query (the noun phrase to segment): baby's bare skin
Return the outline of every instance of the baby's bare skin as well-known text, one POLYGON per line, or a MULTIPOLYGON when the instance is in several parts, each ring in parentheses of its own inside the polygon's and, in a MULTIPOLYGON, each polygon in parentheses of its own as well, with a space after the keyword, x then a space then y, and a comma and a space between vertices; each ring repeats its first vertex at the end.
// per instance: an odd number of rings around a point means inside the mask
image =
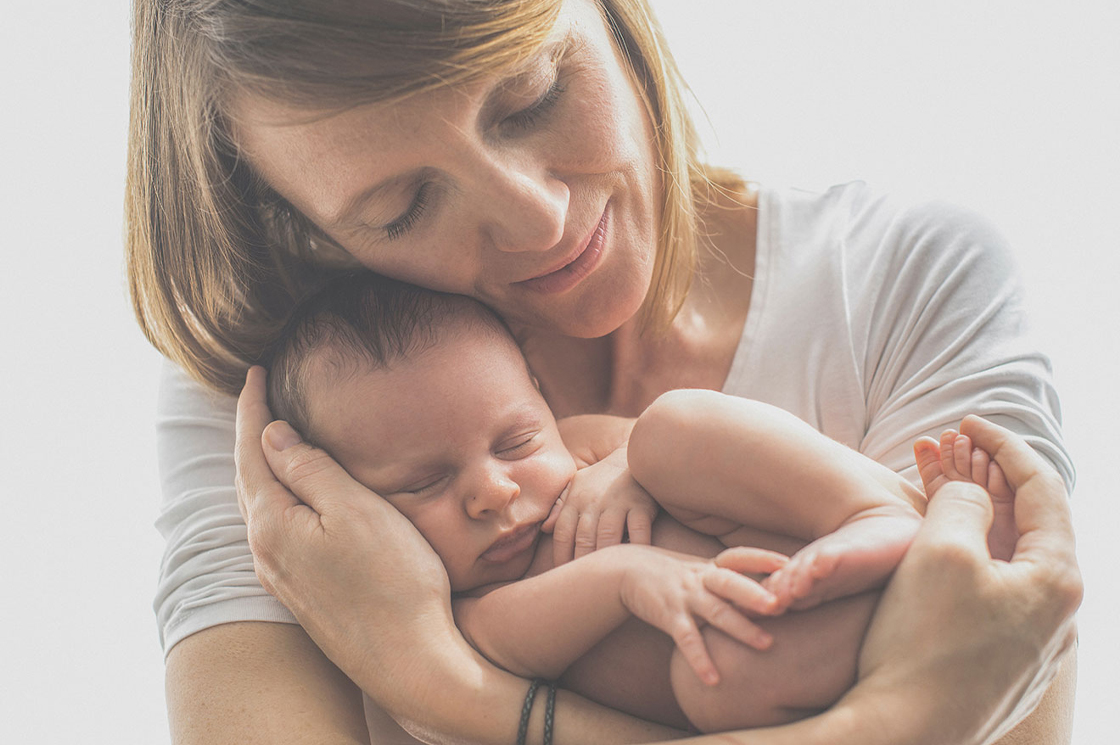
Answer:
POLYGON ((667 511, 690 528, 716 536, 727 547, 749 545, 744 526, 794 537, 806 543, 783 568, 764 580, 763 585, 778 597, 782 608, 806 609, 826 601, 883 586, 918 530, 924 498, 919 490, 888 469, 822 435, 793 416, 765 404, 703 391, 677 391, 658 400, 638 423, 628 447, 633 475, 667 511), (670 433, 688 431, 686 438, 673 438, 670 433))
MULTIPOLYGON (((762 653, 707 627, 701 631, 722 677, 719 686, 705 686, 677 655, 672 640, 662 632, 636 619, 626 622, 571 666, 560 679, 563 687, 646 719, 684 729, 697 725, 706 730, 727 729, 720 720, 741 722, 748 719, 759 726, 797 720, 809 711, 824 708, 854 683, 856 655, 878 594, 866 592, 838 602, 826 603, 809 611, 752 619, 774 637, 774 645, 762 653), (734 708, 712 706, 721 693, 737 700, 734 708), (696 721, 690 722, 681 709, 682 702, 696 721), (755 690, 745 699, 742 694, 755 690)), ((719 540, 686 527, 665 513, 653 523, 653 546, 712 559, 727 547, 719 540)), ((802 542, 756 530, 750 537, 752 545, 793 554, 802 542)), ((530 573, 541 573, 552 567, 552 550, 547 536, 543 537, 530 573)))

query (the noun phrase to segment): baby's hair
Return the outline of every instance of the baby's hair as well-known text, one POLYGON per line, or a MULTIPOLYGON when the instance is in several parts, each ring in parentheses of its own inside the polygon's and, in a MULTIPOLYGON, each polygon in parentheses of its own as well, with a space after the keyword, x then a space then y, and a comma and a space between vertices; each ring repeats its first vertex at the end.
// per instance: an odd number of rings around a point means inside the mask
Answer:
POLYGON ((350 272, 333 279, 298 303, 284 327, 260 361, 268 370, 268 397, 270 409, 275 418, 285 420, 307 439, 313 441, 308 398, 311 361, 318 359, 336 376, 390 368, 395 361, 410 358, 436 344, 449 323, 454 322, 485 328, 501 336, 509 337, 510 331, 497 316, 482 304, 464 296, 430 291, 368 272, 350 272))

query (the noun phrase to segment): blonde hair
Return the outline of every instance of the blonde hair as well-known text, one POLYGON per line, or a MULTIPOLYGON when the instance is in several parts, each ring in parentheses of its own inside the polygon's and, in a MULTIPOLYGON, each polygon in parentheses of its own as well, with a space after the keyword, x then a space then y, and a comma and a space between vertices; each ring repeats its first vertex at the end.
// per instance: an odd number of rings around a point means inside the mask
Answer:
MULTIPOLYGON (((440 86, 461 84, 516 64, 540 48, 555 24, 561 0, 135 0, 133 70, 126 202, 128 279, 135 311, 144 333, 157 348, 205 384, 230 393, 240 390, 247 366, 257 360, 284 323, 297 301, 353 261, 248 168, 229 137, 227 103, 235 92, 246 90, 293 105, 319 109, 393 100, 440 86)), ((666 329, 684 302, 694 272, 699 238, 697 202, 703 202, 713 180, 734 188, 737 179, 699 163, 697 139, 683 100, 685 88, 646 0, 599 0, 599 5, 634 76, 655 130, 663 188, 659 242, 652 283, 640 314, 646 328, 666 329)))

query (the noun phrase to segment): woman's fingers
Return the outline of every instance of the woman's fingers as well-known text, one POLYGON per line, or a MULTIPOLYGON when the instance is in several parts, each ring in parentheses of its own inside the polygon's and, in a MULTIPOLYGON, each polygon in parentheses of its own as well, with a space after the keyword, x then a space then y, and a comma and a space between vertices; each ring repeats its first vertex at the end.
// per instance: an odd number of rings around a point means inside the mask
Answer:
POLYGON ((1074 532, 1064 483, 1053 467, 1024 440, 1008 430, 978 417, 968 416, 962 423, 962 428, 978 446, 990 453, 1014 493, 1014 515, 1019 537, 1011 560, 1012 564, 1028 564, 1038 571, 1040 582, 1046 582, 1053 594, 1064 601, 1063 613, 1071 613, 1081 602, 1083 587, 1076 560, 1074 532))
POLYGON ((942 486, 930 499, 923 527, 915 537, 914 545, 942 550, 956 550, 965 552, 969 561, 979 563, 990 559, 987 543, 987 537, 993 518, 991 501, 986 491, 974 484, 961 481, 950 481, 942 486))
POLYGON ((303 441, 292 427, 283 421, 276 421, 266 426, 262 440, 263 451, 268 465, 278 481, 287 487, 301 502, 320 514, 327 512, 340 501, 339 497, 357 488, 364 489, 326 452, 303 441))
POLYGON ((250 516, 259 514, 261 502, 265 502, 269 510, 281 510, 298 504, 298 500, 279 484, 268 464, 261 443, 262 434, 272 419, 267 403, 266 384, 266 373, 262 367, 254 366, 248 372, 245 385, 238 399, 236 422, 236 445, 235 452, 238 504, 244 520, 248 523, 250 516))

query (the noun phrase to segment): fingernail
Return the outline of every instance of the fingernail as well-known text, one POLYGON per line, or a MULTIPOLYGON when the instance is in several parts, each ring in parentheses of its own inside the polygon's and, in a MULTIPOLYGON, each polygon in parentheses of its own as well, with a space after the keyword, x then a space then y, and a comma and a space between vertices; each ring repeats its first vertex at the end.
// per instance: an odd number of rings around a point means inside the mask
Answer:
POLYGON ((301 442, 301 439, 296 431, 284 421, 276 421, 269 425, 266 431, 266 436, 271 447, 277 451, 282 451, 301 442))

